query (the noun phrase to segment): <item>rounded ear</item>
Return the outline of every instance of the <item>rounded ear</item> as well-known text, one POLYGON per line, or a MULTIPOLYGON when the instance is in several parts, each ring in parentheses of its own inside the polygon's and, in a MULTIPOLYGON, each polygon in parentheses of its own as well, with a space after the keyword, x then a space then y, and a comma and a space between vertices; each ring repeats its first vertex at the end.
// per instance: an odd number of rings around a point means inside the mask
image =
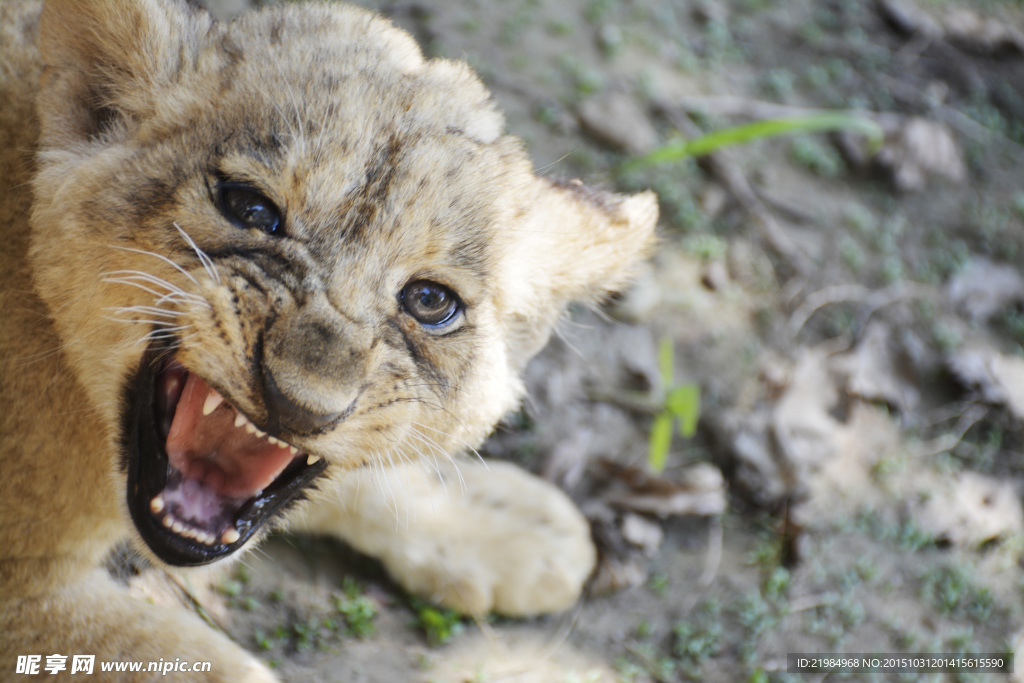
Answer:
POLYGON ((650 191, 629 195, 617 194, 586 186, 580 180, 556 181, 541 178, 533 216, 544 223, 540 233, 546 243, 538 251, 540 258, 536 266, 544 271, 550 287, 549 295, 562 305, 573 301, 594 302, 624 286, 629 280, 638 264, 650 255, 656 240, 655 229, 658 217, 657 195, 650 191))
POLYGON ((44 141, 86 139, 111 129, 114 122, 151 114, 155 89, 171 83, 196 42, 187 38, 204 34, 214 22, 207 13, 180 0, 50 0, 44 4, 40 22, 40 54, 46 69, 39 98, 39 107, 44 141))
POLYGON ((658 202, 655 194, 650 191, 632 195, 621 195, 588 187, 578 180, 563 182, 533 177, 524 204, 516 213, 516 220, 504 238, 501 282, 508 329, 509 357, 515 367, 520 368, 546 343, 552 329, 568 304, 574 301, 593 303, 626 285, 637 267, 651 252, 656 241, 655 231, 658 215, 658 202))

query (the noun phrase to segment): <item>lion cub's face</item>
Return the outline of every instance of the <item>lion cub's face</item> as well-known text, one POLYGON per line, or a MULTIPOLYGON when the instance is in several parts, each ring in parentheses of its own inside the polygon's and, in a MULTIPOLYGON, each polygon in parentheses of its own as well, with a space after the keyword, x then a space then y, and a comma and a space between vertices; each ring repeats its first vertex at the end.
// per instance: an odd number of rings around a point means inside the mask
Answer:
POLYGON ((234 552, 321 476, 342 476, 345 469, 422 458, 433 460, 480 440, 520 396, 518 372, 543 343, 566 302, 615 288, 649 245, 656 211, 652 196, 624 198, 534 178, 516 140, 500 135, 503 123, 482 86, 462 64, 423 60, 411 38, 361 10, 323 5, 265 12, 224 27, 179 2, 60 2, 46 8, 41 23, 41 53, 48 68, 39 101, 42 133, 32 256, 38 288, 50 306, 71 365, 100 415, 112 466, 124 482, 128 510, 143 540, 158 557, 172 564, 200 564, 234 552))

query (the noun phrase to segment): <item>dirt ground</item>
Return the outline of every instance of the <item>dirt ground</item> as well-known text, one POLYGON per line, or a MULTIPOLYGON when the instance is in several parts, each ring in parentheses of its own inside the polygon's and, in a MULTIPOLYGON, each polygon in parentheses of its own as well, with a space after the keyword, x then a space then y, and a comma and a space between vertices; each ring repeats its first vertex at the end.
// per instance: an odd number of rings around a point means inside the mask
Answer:
MULTIPOLYGON (((486 444, 486 456, 513 460, 562 484, 592 519, 603 557, 591 597, 567 614, 533 620, 466 621, 404 597, 373 563, 330 541, 278 536, 207 591, 191 586, 199 610, 292 681, 825 681, 845 675, 787 674, 787 653, 1011 653, 1024 649, 1024 272, 1024 8, 1018 0, 418 0, 370 4, 413 32, 429 54, 469 60, 506 110, 509 131, 525 139, 540 172, 627 191, 653 187, 661 199, 661 246, 634 288, 599 312, 575 311, 559 336, 529 369, 531 401, 486 444), (801 115, 813 110, 857 111, 885 129, 885 144, 875 153, 855 134, 806 134, 747 144, 706 158, 624 170, 622 163, 669 141, 756 120, 801 115), (672 388, 699 385, 702 405, 695 437, 674 436, 663 474, 648 468, 648 435, 672 388), (673 376, 659 372, 659 348, 671 346, 673 376)), ((1024 679, 966 671, 958 674, 862 674, 848 678, 869 681, 991 681, 1024 679)), ((248 0, 220 0, 215 9, 225 17, 250 7, 248 0)))

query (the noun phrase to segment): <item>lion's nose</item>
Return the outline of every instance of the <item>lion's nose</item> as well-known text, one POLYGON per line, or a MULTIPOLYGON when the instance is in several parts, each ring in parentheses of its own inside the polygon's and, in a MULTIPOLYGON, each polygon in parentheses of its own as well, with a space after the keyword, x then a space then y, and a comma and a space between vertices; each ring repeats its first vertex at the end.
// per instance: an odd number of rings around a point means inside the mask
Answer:
POLYGON ((320 407, 309 406, 296 397, 290 395, 282 390, 269 369, 264 374, 264 398, 267 411, 267 428, 272 433, 281 433, 285 431, 296 434, 310 434, 319 432, 337 420, 341 415, 341 411, 326 412, 320 407))
POLYGON ((272 433, 312 434, 323 430, 341 418, 346 410, 350 410, 365 371, 366 355, 340 322, 321 312, 301 312, 296 315, 278 319, 267 332, 264 345, 263 383, 268 430, 272 433))

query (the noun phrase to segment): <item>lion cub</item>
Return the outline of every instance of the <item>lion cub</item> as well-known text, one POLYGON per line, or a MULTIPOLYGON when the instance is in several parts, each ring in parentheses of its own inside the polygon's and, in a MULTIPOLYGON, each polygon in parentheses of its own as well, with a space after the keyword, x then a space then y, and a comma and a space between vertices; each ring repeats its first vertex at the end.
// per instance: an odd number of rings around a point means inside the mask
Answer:
POLYGON ((113 546, 128 537, 151 561, 174 567, 201 565, 240 554, 274 526, 330 533, 375 556, 410 590, 467 612, 529 614, 565 608, 575 600, 595 558, 585 522, 558 490, 509 466, 456 466, 452 456, 479 443, 522 394, 519 372, 545 342, 568 301, 594 299, 622 285, 651 243, 657 208, 653 195, 619 196, 535 177, 519 141, 503 134, 503 120, 486 90, 463 63, 424 59, 411 37, 366 11, 327 3, 268 9, 223 26, 185 0, 58 0, 46 4, 0 1, 0 221, 3 226, 0 428, 0 679, 13 675, 19 654, 84 653, 103 661, 182 659, 214 663, 204 681, 274 680, 258 661, 186 612, 134 602, 100 569, 113 546))

